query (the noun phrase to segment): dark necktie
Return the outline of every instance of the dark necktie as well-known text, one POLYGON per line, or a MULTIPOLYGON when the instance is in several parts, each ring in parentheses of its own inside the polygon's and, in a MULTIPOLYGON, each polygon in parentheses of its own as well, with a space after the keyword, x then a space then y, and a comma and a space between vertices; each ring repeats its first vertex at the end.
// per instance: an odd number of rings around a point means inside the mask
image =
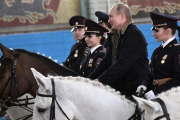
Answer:
POLYGON ((157 57, 160 52, 163 48, 163 45, 160 45, 159 49, 158 47, 158 52, 156 54, 155 59, 157 57))
POLYGON ((163 45, 161 45, 158 50, 158 54, 163 48, 163 45))

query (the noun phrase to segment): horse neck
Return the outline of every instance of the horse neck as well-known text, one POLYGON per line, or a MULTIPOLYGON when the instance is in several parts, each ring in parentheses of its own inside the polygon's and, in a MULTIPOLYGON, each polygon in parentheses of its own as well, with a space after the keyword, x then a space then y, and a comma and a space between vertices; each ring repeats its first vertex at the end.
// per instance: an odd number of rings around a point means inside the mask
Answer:
MULTIPOLYGON (((168 91, 160 94, 157 97, 159 98, 165 103, 167 111, 170 116, 170 119, 172 120, 176 120, 180 119, 179 113, 180 109, 180 92, 179 92, 175 90, 178 90, 176 89, 175 88, 173 89, 168 91)), ((146 112, 147 110, 148 114, 145 113, 145 115, 147 119, 148 120, 154 119, 162 115, 164 115, 161 105, 157 102, 155 102, 156 106, 159 106, 157 107, 161 110, 157 112, 154 112, 151 107, 150 109, 148 106, 144 106, 146 107, 145 110, 146 112), (148 119, 149 118, 151 119, 148 119)), ((162 120, 166 120, 164 117, 162 120)), ((179 90, 180 91, 180 88, 179 90)))
MULTIPOLYGON (((163 94, 165 95, 160 97, 163 101, 165 103, 169 116, 170 114, 170 119, 173 120, 180 119, 179 110, 180 112, 180 103, 179 105, 180 101, 180 93, 174 93, 170 94, 170 92, 165 94, 163 94)), ((163 113, 162 110, 161 112, 163 113)))
POLYGON ((36 58, 28 55, 28 54, 21 53, 18 60, 16 74, 17 72, 17 79, 21 82, 18 84, 22 84, 22 82, 26 83, 22 86, 24 87, 21 86, 22 90, 21 88, 22 91, 20 95, 22 95, 26 93, 30 93, 34 98, 36 94, 36 92, 38 88, 36 81, 32 73, 30 68, 34 68, 45 76, 46 76, 52 71, 53 71, 57 72, 58 70, 59 69, 55 67, 47 64, 42 60, 36 58))
MULTIPOLYGON (((78 77, 71 78, 71 76, 68 81, 68 77, 64 78, 60 78, 65 80, 56 80, 55 85, 56 90, 56 94, 57 98, 60 103, 64 103, 62 101, 66 100, 71 101, 71 105, 72 103, 74 107, 72 108, 76 109, 76 113, 80 113, 82 114, 78 116, 82 116, 85 114, 91 114, 95 109, 97 113, 101 111, 105 112, 108 109, 114 109, 111 111, 121 114, 121 111, 123 115, 123 113, 128 111, 129 117, 133 114, 135 108, 133 107, 135 106, 132 102, 128 101, 125 97, 118 95, 114 92, 112 88, 108 88, 104 86, 100 83, 97 84, 89 80, 87 80, 88 82, 83 81, 85 80, 79 81, 77 81, 78 77), (117 111, 112 111, 114 110, 116 110, 117 111), (106 109, 106 110, 104 109, 105 107, 106 109)), ((84 78, 79 78, 80 79, 86 79, 84 78)))

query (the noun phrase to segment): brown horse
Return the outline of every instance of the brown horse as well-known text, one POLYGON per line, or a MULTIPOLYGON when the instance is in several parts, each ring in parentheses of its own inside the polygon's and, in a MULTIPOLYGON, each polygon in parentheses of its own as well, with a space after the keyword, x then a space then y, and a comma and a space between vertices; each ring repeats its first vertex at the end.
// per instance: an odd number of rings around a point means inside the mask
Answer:
POLYGON ((19 96, 25 95, 23 94, 27 93, 31 94, 34 98, 36 96, 36 92, 38 88, 36 81, 30 69, 30 68, 34 68, 41 73, 46 76, 51 73, 62 76, 77 76, 77 74, 73 71, 69 69, 62 66, 48 58, 35 53, 20 49, 11 50, 1 44, 0 43, 0 48, 3 54, 0 60, 0 97, 0 101, 1 103, 5 101, 7 102, 4 104, 14 103, 11 101, 15 101, 19 96))

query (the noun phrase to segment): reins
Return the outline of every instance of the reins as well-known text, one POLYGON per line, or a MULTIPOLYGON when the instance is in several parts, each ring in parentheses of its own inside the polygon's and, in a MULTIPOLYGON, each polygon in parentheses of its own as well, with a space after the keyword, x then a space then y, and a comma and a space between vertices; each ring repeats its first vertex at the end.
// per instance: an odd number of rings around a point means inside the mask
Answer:
MULTIPOLYGON (((142 113, 143 115, 145 111, 143 110, 142 112, 138 105, 136 102, 136 106, 135 113, 127 120, 144 120, 144 116, 142 119, 142 113)), ((140 95, 134 94, 139 97, 143 97, 144 95, 142 87, 139 94, 140 95)), ((132 97, 131 99, 133 99, 132 97)))
POLYGON ((153 120, 159 120, 165 117, 167 120, 170 120, 169 114, 168 114, 166 106, 164 102, 162 102, 164 101, 159 98, 154 98, 156 99, 152 99, 150 100, 155 101, 159 103, 160 104, 163 111, 164 115, 160 116, 153 120))
POLYGON ((37 93, 35 93, 39 96, 44 97, 51 97, 52 99, 51 107, 50 116, 50 120, 56 119, 55 118, 55 102, 56 102, 59 108, 67 119, 70 120, 69 118, 63 110, 62 108, 57 101, 56 97, 55 88, 54 80, 52 77, 51 81, 52 87, 52 95, 40 94, 37 90, 37 93))

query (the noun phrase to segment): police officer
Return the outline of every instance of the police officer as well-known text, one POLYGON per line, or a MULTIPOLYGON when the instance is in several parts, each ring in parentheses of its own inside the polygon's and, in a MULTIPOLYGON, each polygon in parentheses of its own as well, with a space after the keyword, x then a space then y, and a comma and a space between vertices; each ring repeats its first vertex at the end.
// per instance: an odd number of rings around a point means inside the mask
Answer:
POLYGON ((174 17, 167 15, 157 13, 153 12, 150 12, 150 16, 152 20, 152 24, 153 26, 151 30, 154 30, 153 35, 155 38, 157 42, 162 41, 162 43, 159 47, 155 49, 152 55, 150 63, 150 72, 147 79, 138 87, 136 92, 139 93, 142 88, 145 93, 146 91, 145 98, 147 99, 151 99, 155 98, 156 95, 164 91, 171 89, 172 87, 176 87, 180 85, 180 46, 174 36, 177 28, 179 32, 179 38, 180 36, 180 28, 177 24, 177 21, 180 20, 179 18, 174 17))
POLYGON ((85 30, 84 29, 83 20, 86 18, 82 16, 72 16, 74 17, 70 18, 69 23, 73 27, 71 31, 73 32, 73 36, 76 42, 71 48, 70 54, 69 55, 66 60, 63 64, 65 66, 69 68, 70 69, 74 70, 76 72, 78 71, 80 64, 80 63, 82 59, 88 51, 89 49, 87 48, 87 44, 85 43, 85 39, 83 34, 85 30))
MULTIPOLYGON (((100 11, 96 11, 95 14, 98 18, 98 24, 102 25, 104 27, 109 30, 110 30, 111 26, 108 22, 109 17, 108 14, 105 13, 100 11)), ((106 40, 105 44, 103 45, 103 49, 105 52, 108 46, 108 41, 106 40)), ((110 31, 106 32, 105 31, 104 35, 107 40, 107 33, 110 31)))
MULTIPOLYGON (((95 14, 98 18, 98 24, 102 25, 104 27, 109 30, 111 27, 111 26, 108 22, 109 17, 108 14, 105 13, 100 11, 96 11, 95 14)), ((104 34, 107 39, 107 32, 104 33, 104 34)))
POLYGON ((134 94, 137 88, 143 81, 147 76, 149 67, 148 69, 147 47, 147 43, 142 33, 132 22, 132 16, 130 12, 130 8, 125 4, 115 4, 110 11, 109 18, 109 22, 114 30, 115 30, 114 33, 110 33, 108 37, 108 48, 105 56, 99 65, 88 77, 92 79, 97 79, 104 84, 109 85, 119 91, 127 97, 129 97, 133 94, 134 94))
POLYGON ((85 27, 85 31, 83 35, 85 35, 85 40, 87 44, 87 46, 91 48, 89 54, 82 59, 80 67, 79 72, 78 72, 80 76, 85 77, 86 77, 98 66, 105 54, 105 53, 102 46, 106 40, 104 36, 103 37, 104 32, 108 32, 108 29, 107 29, 93 21, 88 19, 85 19, 84 22, 85 27))

